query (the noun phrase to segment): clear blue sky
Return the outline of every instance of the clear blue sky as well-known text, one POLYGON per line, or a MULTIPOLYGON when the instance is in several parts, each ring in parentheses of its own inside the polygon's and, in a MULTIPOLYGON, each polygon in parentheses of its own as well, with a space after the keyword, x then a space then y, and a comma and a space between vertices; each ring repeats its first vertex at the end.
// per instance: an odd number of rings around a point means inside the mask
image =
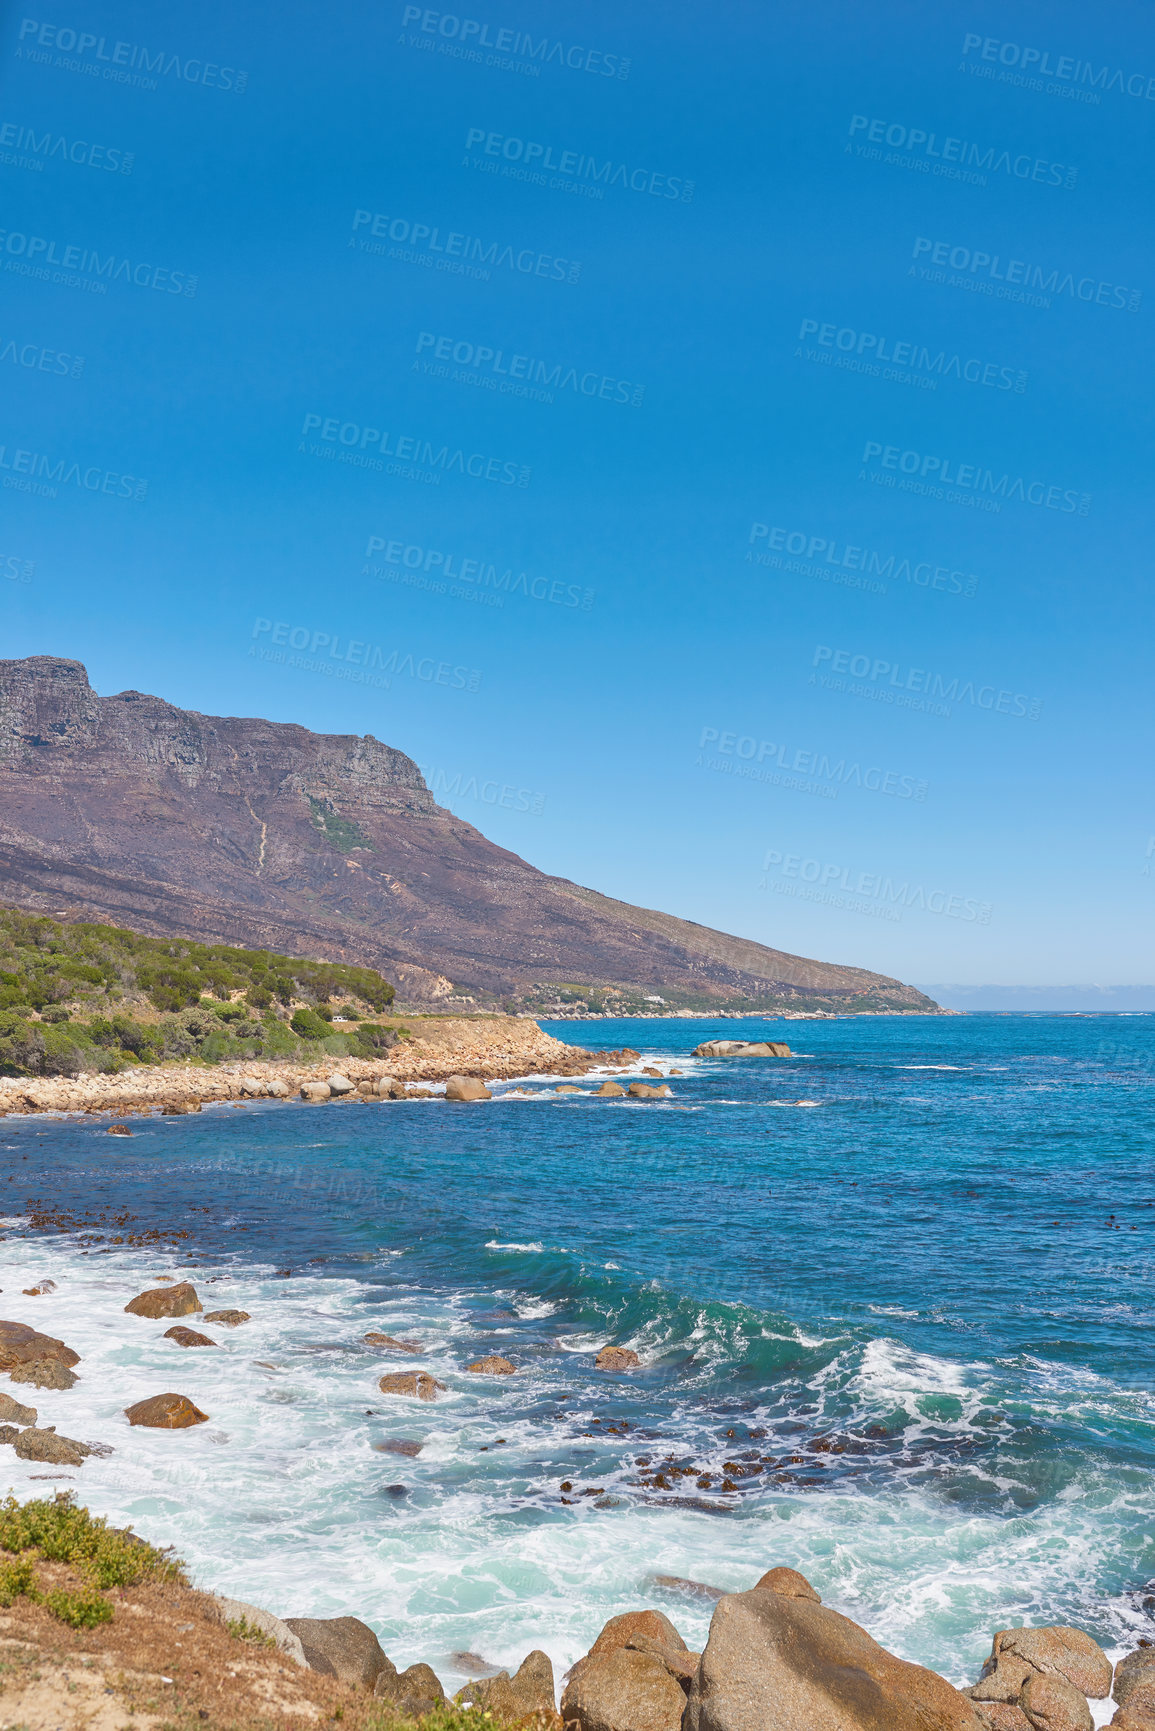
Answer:
POLYGON ((2 36, 3 322, 1 653, 80 657, 100 691, 141 688, 203 711, 258 715, 387 740, 423 765, 444 802, 547 871, 788 949, 930 982, 1150 981, 1155 859, 1150 720, 1152 203, 1155 31, 1142 5, 853 3, 635 6, 471 0, 457 13, 392 4, 198 6, 33 0, 6 10, 2 36))

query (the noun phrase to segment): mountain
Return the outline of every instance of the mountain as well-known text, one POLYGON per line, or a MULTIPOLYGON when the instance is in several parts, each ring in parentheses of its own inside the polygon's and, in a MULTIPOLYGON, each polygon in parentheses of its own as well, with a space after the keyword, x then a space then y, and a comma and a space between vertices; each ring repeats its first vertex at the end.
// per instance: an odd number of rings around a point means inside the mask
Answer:
POLYGON ((0 663, 0 900, 70 919, 102 919, 157 936, 175 934, 377 967, 396 983, 401 1001, 494 1004, 542 1009, 561 1000, 636 1009, 646 997, 661 997, 670 1007, 935 1010, 933 1002, 911 986, 864 970, 805 959, 610 898, 539 871, 436 803, 412 759, 371 737, 317 735, 297 725, 201 715, 133 690, 101 698, 77 661, 42 656, 0 663))

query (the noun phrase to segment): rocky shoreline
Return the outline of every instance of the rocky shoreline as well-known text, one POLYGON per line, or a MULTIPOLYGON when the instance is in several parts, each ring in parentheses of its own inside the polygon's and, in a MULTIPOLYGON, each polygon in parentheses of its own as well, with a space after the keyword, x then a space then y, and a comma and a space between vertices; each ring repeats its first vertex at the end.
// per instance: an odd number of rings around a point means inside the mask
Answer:
POLYGON ((565 1044, 522 1018, 495 1016, 477 1020, 436 1018, 378 1059, 344 1058, 305 1063, 288 1060, 242 1060, 215 1065, 179 1063, 133 1067, 116 1074, 85 1074, 75 1077, 0 1077, 0 1114, 56 1113, 129 1114, 142 1112, 195 1110, 206 1104, 235 1102, 261 1095, 273 1099, 299 1097, 302 1087, 326 1084, 336 1070, 354 1085, 348 1097, 365 1098, 358 1085, 393 1081, 400 1085, 444 1082, 455 1076, 469 1076, 485 1080, 506 1080, 533 1074, 583 1075, 594 1068, 627 1066, 639 1055, 630 1049, 600 1053, 565 1044))

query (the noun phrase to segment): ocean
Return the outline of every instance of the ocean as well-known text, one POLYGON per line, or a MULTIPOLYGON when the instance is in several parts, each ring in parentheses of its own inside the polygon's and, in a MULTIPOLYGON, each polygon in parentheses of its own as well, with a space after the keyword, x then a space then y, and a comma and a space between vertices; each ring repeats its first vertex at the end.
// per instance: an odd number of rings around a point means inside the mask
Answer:
POLYGON ((742 1591, 776 1563, 801 1569, 828 1602, 893 1650, 963 1683, 974 1680, 996 1629, 1019 1623, 1074 1623, 1119 1653, 1155 1631, 1153 1015, 976 1015, 797 1022, 669 1020, 544 1024, 564 1039, 599 1049, 629 1044, 671 1079, 672 1100, 642 1103, 553 1094, 554 1077, 498 1086, 493 1102, 208 1107, 197 1117, 129 1119, 132 1139, 109 1137, 106 1119, 0 1121, 3 1315, 62 1338, 83 1356, 74 1390, 11 1389, 64 1434, 112 1448, 67 1471, 3 1455, 1 1484, 22 1498, 61 1489, 184 1557, 196 1583, 288 1615, 361 1616, 399 1666, 426 1659, 452 1690, 482 1661, 514 1666, 535 1646, 567 1668, 614 1613, 650 1603, 668 1614, 693 1648, 705 1642, 712 1600, 656 1576, 742 1591), (218 1349, 182 1349, 123 1305, 162 1276, 193 1279, 205 1309, 240 1307, 253 1319, 235 1330, 205 1324, 218 1349), (175 1434, 129 1428, 123 1408, 168 1389, 191 1396, 210 1422, 175 1434), (692 1060, 690 1048, 709 1037, 787 1039, 791 1059, 692 1060), (424 1368, 446 1386, 434 1404, 378 1393, 380 1374, 424 1368), (421 1343, 421 1358, 382 1355, 361 1340, 369 1329, 421 1343), (593 1366, 603 1344, 632 1347, 641 1367, 614 1375, 593 1366), (469 1375, 466 1364, 489 1352, 514 1360, 516 1376, 469 1375))

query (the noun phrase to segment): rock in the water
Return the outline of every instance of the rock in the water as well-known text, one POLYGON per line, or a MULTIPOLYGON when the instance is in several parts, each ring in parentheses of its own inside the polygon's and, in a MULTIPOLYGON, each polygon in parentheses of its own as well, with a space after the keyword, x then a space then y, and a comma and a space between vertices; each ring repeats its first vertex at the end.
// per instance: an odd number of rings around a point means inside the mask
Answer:
POLYGON ((59 1358, 46 1357, 16 1364, 9 1373, 11 1381, 30 1383, 39 1388, 67 1389, 73 1387, 79 1379, 59 1358))
POLYGON ((243 1601, 212 1595, 213 1601, 220 1622, 225 1624, 242 1622, 268 1636, 273 1640, 279 1650, 303 1668, 308 1667, 300 1638, 292 1632, 284 1622, 265 1610, 243 1601))
MULTIPOLYGON (((1132 1714, 1143 1715, 1155 1719, 1155 1647, 1136 1649, 1124 1657, 1115 1669, 1112 1697, 1119 1706, 1127 1708, 1132 1714)), ((0 1410, 0 1417, 10 1416, 7 1412, 0 1410)))
POLYGON ((214 1347, 218 1345, 215 1341, 193 1329, 181 1325, 177 1325, 165 1331, 163 1338, 172 1339, 180 1346, 184 1348, 199 1347, 214 1347))
POLYGON ((555 1094, 562 1095, 582 1095, 587 1092, 574 1084, 559 1084, 553 1090, 555 1094))
MULTIPOLYGON (((566 1726, 576 1725, 579 1731, 680 1731, 688 1701, 682 1687, 657 1655, 622 1646, 595 1656, 593 1651, 574 1668, 562 1698, 561 1713, 566 1726)), ((779 1722, 766 1716, 748 1731, 765 1731, 779 1722)))
POLYGON ((203 1311, 194 1287, 188 1281, 176 1284, 145 1291, 133 1298, 124 1308, 127 1313, 149 1318, 178 1317, 203 1311))
POLYGON ((722 1598, 713 1614, 708 1642, 689 1694, 683 1731, 817 1731, 985 1731, 973 1705, 938 1674, 892 1656, 849 1619, 810 1601, 759 1589, 722 1598))
POLYGON ((624 1370, 639 1366, 641 1361, 638 1354, 630 1349, 614 1346, 607 1346, 598 1353, 595 1360, 595 1367, 604 1370, 624 1370))
POLYGON ((379 1331, 370 1331, 363 1338, 366 1343, 384 1350, 393 1350, 411 1354, 418 1354, 423 1350, 418 1344, 411 1342, 406 1343, 379 1331))
POLYGON ((384 1653, 374 1632, 358 1618, 346 1616, 329 1619, 283 1618, 284 1625, 300 1639, 306 1662, 311 1669, 372 1691, 377 1681, 383 1674, 396 1676, 396 1669, 384 1653))
MULTIPOLYGON (((54 1361, 67 1369, 80 1362, 79 1355, 67 1347, 62 1341, 41 1333, 22 1323, 0 1321, 0 1370, 12 1373, 20 1367, 54 1361)), ((18 1380, 35 1380, 30 1378, 18 1378, 18 1380)), ((72 1386, 68 1383, 58 1386, 72 1386)))
POLYGON ((1065 1626, 1045 1626, 1037 1628, 1016 1627, 995 1632, 991 1653, 976 1684, 967 1692, 974 1701, 1018 1702, 1020 1692, 1033 1672, 1063 1677, 1085 1696, 1104 1697, 1111 1691, 1112 1665, 1098 1644, 1081 1630, 1065 1626))
POLYGON ((515 1374, 516 1366, 506 1358, 496 1355, 490 1355, 480 1358, 467 1366, 469 1372, 481 1374, 506 1375, 515 1374))
POLYGON ((37 1409, 23 1405, 6 1393, 0 1393, 0 1421, 25 1426, 35 1426, 37 1419, 37 1409))
POLYGON ((490 1677, 471 1682, 454 1697, 460 1705, 479 1707, 498 1723, 516 1723, 533 1714, 554 1715, 556 1711, 556 1698, 553 1668, 549 1656, 540 1650, 533 1650, 512 1677, 504 1669, 490 1677))
POLYGON ((120 1124, 109 1125, 106 1134, 123 1137, 129 1137, 133 1134, 126 1125, 120 1124))
POLYGON ((420 1441, 408 1439, 387 1439, 372 1445, 375 1451, 408 1457, 415 1457, 419 1455, 424 1445, 420 1441))
POLYGON ((415 1663, 402 1672, 382 1673, 377 1679, 374 1691, 375 1698, 386 1700, 399 1715, 409 1718, 420 1718, 445 1701, 445 1695, 439 1680, 430 1666, 423 1663, 415 1663))
POLYGON ((731 1040, 714 1040, 701 1043, 691 1054, 696 1057, 767 1056, 783 1057, 792 1055, 788 1045, 777 1042, 750 1042, 731 1040))
POLYGON ((446 1386, 425 1372, 400 1372, 382 1377, 378 1384, 381 1393, 414 1396, 424 1401, 435 1401, 438 1391, 444 1391, 446 1386))
POLYGON ((235 1328, 251 1319, 250 1314, 238 1309, 224 1309, 205 1314, 203 1320, 210 1323, 218 1323, 231 1328, 235 1328))
POLYGON ((199 1113, 202 1109, 202 1103, 198 1100, 190 1099, 177 1102, 168 1102, 162 1108, 162 1115, 185 1115, 199 1113))
POLYGON ((608 1080, 594 1092, 596 1097, 625 1098, 626 1091, 620 1085, 608 1080))
POLYGON ((716 1602, 726 1595, 726 1590, 691 1579, 661 1574, 650 1577, 651 1584, 660 1590, 708 1600, 716 1602))
POLYGON ((21 1431, 14 1440, 13 1445, 18 1456, 28 1460, 74 1466, 78 1466, 94 1451, 85 1444, 56 1434, 54 1430, 29 1428, 21 1431))
POLYGON ((188 1397, 172 1392, 167 1392, 138 1402, 124 1410, 131 1425, 154 1428, 175 1429, 186 1428, 207 1421, 209 1416, 198 1409, 188 1397))
POLYGON ((666 1083, 657 1086, 635 1082, 629 1085, 628 1092, 629 1096, 638 1099, 658 1099, 672 1097, 672 1090, 666 1083))
POLYGON ((327 1083, 331 1097, 340 1097, 354 1092, 354 1086, 353 1082, 340 1073, 336 1073, 327 1078, 327 1083))
POLYGON ((1024 1683, 1018 1704, 1035 1731, 1093 1731, 1093 1717, 1084 1694, 1064 1677, 1057 1674, 1035 1671, 1024 1683))
POLYGON ((302 1099, 310 1103, 318 1103, 326 1101, 332 1096, 328 1082, 314 1081, 301 1084, 299 1092, 302 1099))
POLYGON ((481 1079, 459 1076, 453 1076, 446 1081, 445 1096, 446 1101, 468 1102, 492 1099, 492 1093, 481 1079))

